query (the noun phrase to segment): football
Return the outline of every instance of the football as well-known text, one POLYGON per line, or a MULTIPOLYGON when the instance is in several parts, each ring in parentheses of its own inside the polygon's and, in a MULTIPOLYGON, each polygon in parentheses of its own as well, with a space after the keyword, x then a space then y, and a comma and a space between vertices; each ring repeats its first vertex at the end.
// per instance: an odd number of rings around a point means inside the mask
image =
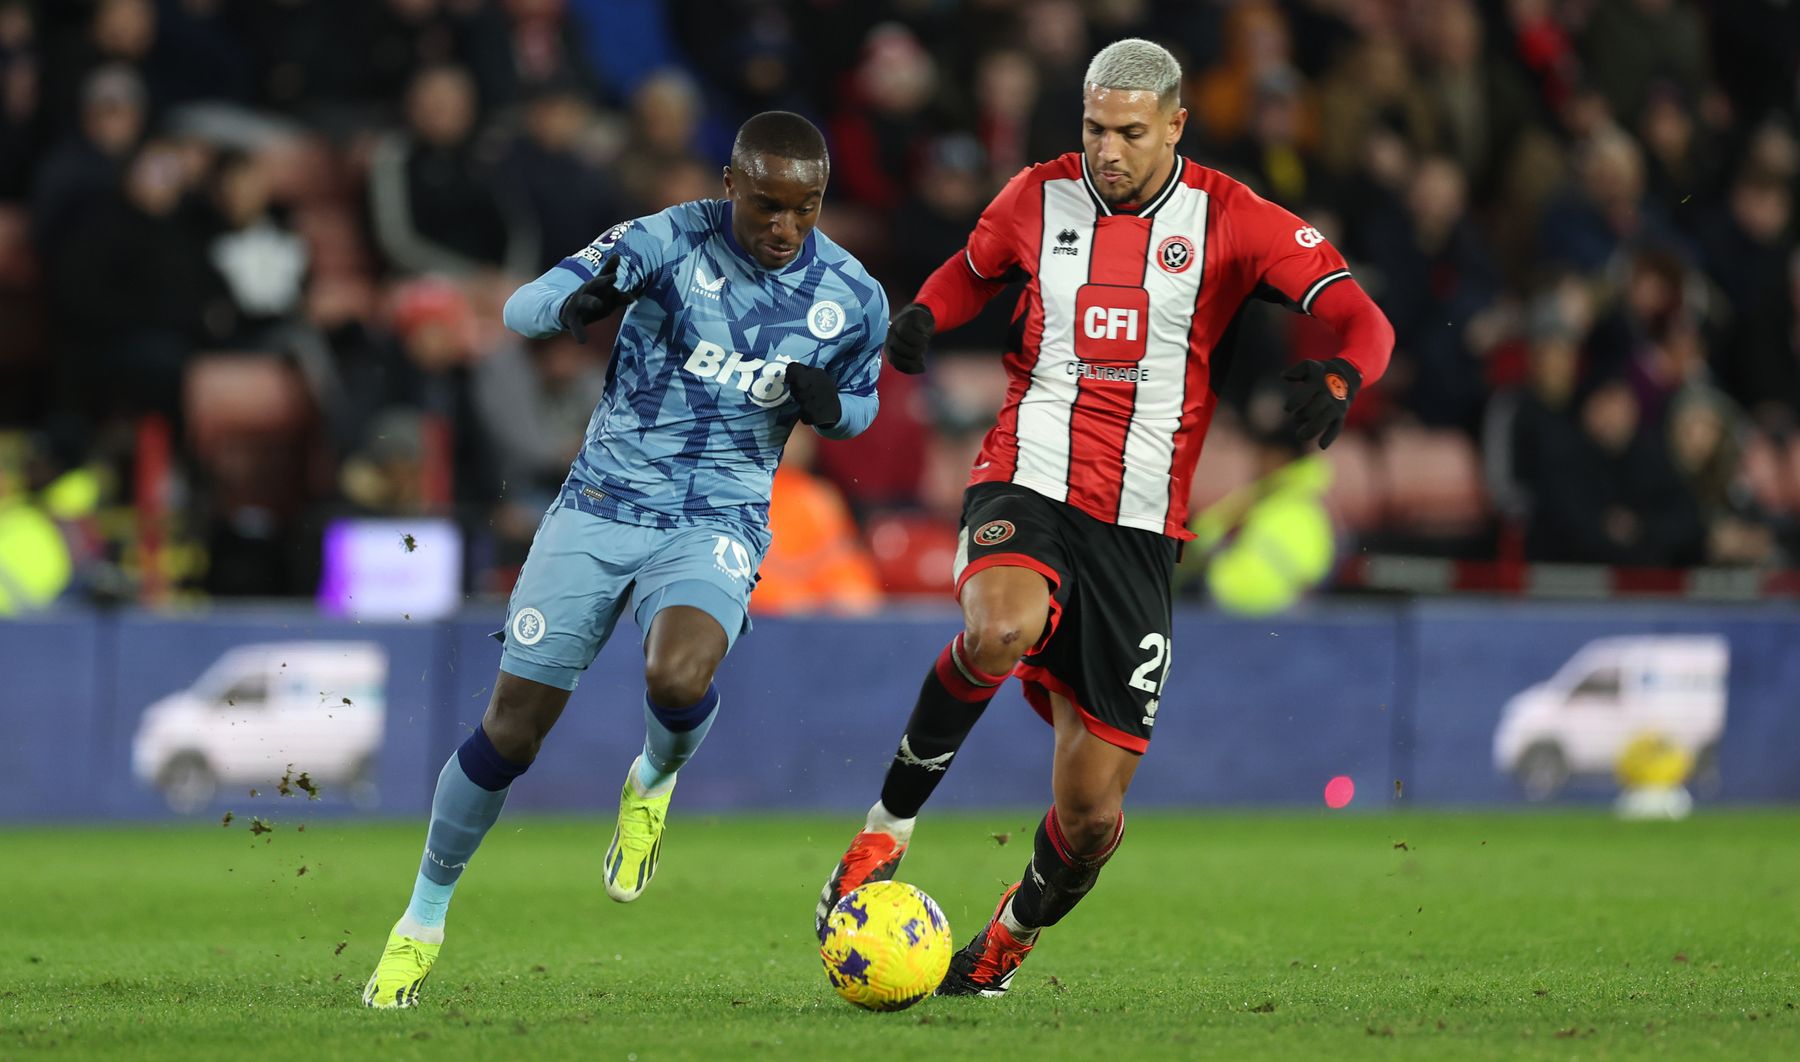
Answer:
POLYGON ((919 888, 897 881, 871 882, 846 894, 830 913, 821 947, 822 962, 833 987, 847 1001, 866 1010, 887 1011, 906 1009, 933 992, 945 976, 954 949, 949 923, 936 903, 919 888))

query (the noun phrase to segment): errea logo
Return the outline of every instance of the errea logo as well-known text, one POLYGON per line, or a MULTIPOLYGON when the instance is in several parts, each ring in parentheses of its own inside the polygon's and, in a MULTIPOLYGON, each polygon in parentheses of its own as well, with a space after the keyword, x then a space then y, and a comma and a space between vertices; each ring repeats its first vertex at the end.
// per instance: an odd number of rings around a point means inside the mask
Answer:
POLYGON ((794 359, 784 354, 770 360, 749 358, 714 343, 701 341, 683 365, 683 369, 703 379, 712 380, 722 387, 731 386, 747 394, 754 403, 765 408, 777 407, 788 398, 788 390, 785 377, 786 366, 794 359))
POLYGON ((1325 242, 1325 238, 1319 230, 1311 226, 1305 226, 1296 230, 1293 237, 1300 246, 1310 248, 1315 247, 1325 242))

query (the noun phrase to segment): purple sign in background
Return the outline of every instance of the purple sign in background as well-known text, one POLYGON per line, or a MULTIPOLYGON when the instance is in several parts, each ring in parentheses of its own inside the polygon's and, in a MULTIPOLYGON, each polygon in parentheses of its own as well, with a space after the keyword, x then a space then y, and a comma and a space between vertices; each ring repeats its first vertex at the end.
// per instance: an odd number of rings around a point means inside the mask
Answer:
MULTIPOLYGON (((1520 786, 1494 765, 1494 733, 1505 706, 1600 638, 1722 634, 1730 650, 1716 800, 1800 801, 1800 609, 1379 603, 1312 609, 1277 621, 1247 621, 1196 610, 1177 614, 1172 665, 1150 752, 1133 785, 1132 806, 1319 805, 1325 783, 1340 774, 1356 783, 1355 809, 1391 806, 1398 778, 1407 804, 1498 804, 1522 800, 1520 786)), ((416 815, 426 810, 438 768, 485 708, 498 661, 498 612, 427 622, 353 622, 302 608, 226 608, 195 616, 71 613, 0 625, 0 819, 20 821, 174 816, 168 795, 132 769, 146 708, 161 701, 189 727, 219 731, 206 754, 223 780, 233 758, 277 734, 342 724, 328 713, 351 678, 316 662, 271 670, 272 678, 211 674, 211 680, 267 690, 266 700, 224 705, 200 683, 232 647, 324 641, 375 646, 385 661, 386 688, 357 707, 380 714, 379 753, 362 784, 330 784, 308 814, 416 815)), ((871 802, 924 672, 959 622, 954 614, 935 610, 874 619, 761 619, 721 669, 722 711, 706 746, 682 779, 680 803, 688 811, 782 808, 859 812, 871 802)), ((539 760, 513 791, 513 809, 606 811, 642 738, 642 659, 635 628, 626 622, 586 676, 539 760)), ((933 805, 1033 807, 1047 801, 1051 734, 1010 683, 987 711, 933 805)), ((217 796, 184 813, 211 816, 246 803, 240 785, 220 780, 217 796)), ((178 754, 166 736, 139 751, 152 777, 178 754)), ((1568 796, 1592 801, 1613 791, 1605 778, 1572 781, 1568 796)), ((295 769, 328 775, 331 744, 295 769)), ((1628 732, 1635 709, 1627 703, 1616 714, 1628 732)))

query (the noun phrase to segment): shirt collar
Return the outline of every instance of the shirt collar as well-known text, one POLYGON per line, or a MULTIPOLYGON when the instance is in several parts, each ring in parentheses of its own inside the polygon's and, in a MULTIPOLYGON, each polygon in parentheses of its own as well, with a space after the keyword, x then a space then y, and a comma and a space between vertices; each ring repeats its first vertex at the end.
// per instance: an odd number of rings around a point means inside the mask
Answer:
POLYGON ((1169 200, 1179 183, 1186 164, 1185 159, 1177 153, 1169 175, 1162 186, 1141 204, 1121 204, 1115 207, 1107 203, 1099 192, 1097 184, 1088 165, 1085 152, 1080 152, 1082 180, 1100 216, 1119 214, 1150 217, 1169 200))

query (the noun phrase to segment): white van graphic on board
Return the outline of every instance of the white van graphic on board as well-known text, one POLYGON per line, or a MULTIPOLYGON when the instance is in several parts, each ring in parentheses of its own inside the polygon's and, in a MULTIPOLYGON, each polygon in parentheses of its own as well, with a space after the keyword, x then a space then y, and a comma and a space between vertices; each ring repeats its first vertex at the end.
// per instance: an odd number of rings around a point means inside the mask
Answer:
POLYGON ((374 765, 382 743, 388 663, 384 649, 376 642, 306 642, 245 644, 228 650, 188 688, 164 697, 145 710, 132 744, 133 771, 138 779, 159 789, 174 811, 197 811, 210 803, 221 785, 272 786, 291 768, 327 791, 335 789, 363 806, 374 802, 374 765))
POLYGON ((1556 795, 1573 776, 1610 776, 1627 745, 1635 738, 1654 735, 1695 757, 1695 775, 1703 780, 1716 771, 1716 750, 1726 719, 1729 646, 1723 635, 1656 635, 1600 638, 1585 645, 1551 678, 1517 694, 1505 705, 1494 738, 1494 761, 1499 770, 1518 779, 1528 799, 1541 800, 1556 795))

